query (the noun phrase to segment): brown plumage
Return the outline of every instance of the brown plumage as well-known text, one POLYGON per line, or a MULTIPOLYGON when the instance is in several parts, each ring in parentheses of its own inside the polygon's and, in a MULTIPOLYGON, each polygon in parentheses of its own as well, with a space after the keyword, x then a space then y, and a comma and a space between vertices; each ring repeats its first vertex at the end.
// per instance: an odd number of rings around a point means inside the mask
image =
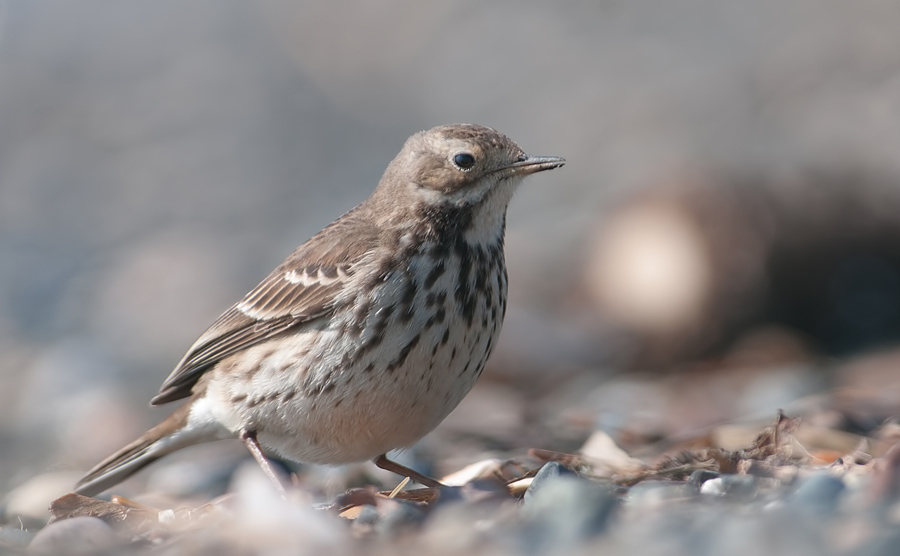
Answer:
POLYGON ((167 419, 90 471, 77 486, 78 493, 99 493, 167 453, 203 441, 240 437, 273 479, 274 475, 262 454, 267 451, 295 461, 334 464, 373 459, 380 466, 432 485, 437 482, 384 458, 386 451, 411 445, 437 425, 456 406, 478 378, 499 334, 506 303, 506 273, 503 250, 506 208, 517 184, 524 175, 561 166, 563 158, 528 156, 506 136, 483 126, 460 124, 439 127, 413 135, 387 169, 373 195, 302 245, 243 299, 223 314, 192 346, 150 403, 158 405, 189 397, 188 401, 167 419))

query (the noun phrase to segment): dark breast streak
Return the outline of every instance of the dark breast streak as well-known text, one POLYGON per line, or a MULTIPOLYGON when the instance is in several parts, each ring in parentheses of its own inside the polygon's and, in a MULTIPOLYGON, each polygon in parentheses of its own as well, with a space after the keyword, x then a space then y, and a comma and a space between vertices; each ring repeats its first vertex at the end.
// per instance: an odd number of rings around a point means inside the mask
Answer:
MULTIPOLYGON (((412 232, 402 248, 385 257, 366 281, 359 295, 347 302, 347 308, 337 308, 336 314, 349 313, 354 317, 339 323, 341 332, 353 338, 353 344, 344 346, 345 351, 339 365, 327 371, 307 374, 304 386, 308 394, 315 395, 329 388, 343 371, 351 370, 377 376, 383 372, 392 375, 410 361, 411 354, 418 353, 416 374, 425 380, 433 373, 446 372, 445 363, 468 359, 460 372, 478 378, 493 348, 505 313, 507 282, 503 245, 503 229, 499 231, 496 242, 486 245, 472 244, 465 240, 465 232, 472 222, 472 210, 453 207, 438 208, 427 207, 416 221, 421 222, 412 232), (376 306, 367 296, 366 292, 395 283, 394 304, 376 306), (395 327, 408 331, 407 337, 399 342, 393 334, 395 327), (390 342, 392 352, 384 354, 384 342, 390 342)), ((400 233, 389 242, 400 247, 400 233)))

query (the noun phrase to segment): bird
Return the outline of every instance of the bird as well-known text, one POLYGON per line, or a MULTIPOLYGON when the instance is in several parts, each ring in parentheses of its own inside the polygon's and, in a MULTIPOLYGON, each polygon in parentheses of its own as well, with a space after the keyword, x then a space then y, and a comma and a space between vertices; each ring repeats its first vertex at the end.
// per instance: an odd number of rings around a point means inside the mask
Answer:
POLYGON ((182 448, 209 441, 239 438, 284 495, 285 485, 267 457, 271 456, 302 463, 337 465, 367 461, 432 488, 442 485, 436 480, 387 458, 388 451, 409 447, 435 428, 460 402, 479 378, 500 334, 507 303, 507 276, 504 247, 507 208, 517 187, 526 175, 564 166, 564 158, 528 155, 504 133, 476 124, 450 124, 412 134, 388 166, 371 196, 301 245, 246 296, 226 311, 197 339, 162 385, 151 406, 187 400, 156 426, 91 469, 75 486, 76 494, 97 496, 160 458, 182 448))

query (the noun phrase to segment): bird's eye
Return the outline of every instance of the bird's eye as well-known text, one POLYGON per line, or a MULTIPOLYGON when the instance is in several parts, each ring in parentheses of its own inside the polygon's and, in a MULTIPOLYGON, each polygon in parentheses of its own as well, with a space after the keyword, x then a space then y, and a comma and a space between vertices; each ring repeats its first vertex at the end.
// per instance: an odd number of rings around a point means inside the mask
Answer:
POLYGON ((458 153, 453 156, 452 160, 455 165, 462 170, 470 170, 474 166, 476 161, 474 156, 470 153, 462 152, 463 153, 458 153))

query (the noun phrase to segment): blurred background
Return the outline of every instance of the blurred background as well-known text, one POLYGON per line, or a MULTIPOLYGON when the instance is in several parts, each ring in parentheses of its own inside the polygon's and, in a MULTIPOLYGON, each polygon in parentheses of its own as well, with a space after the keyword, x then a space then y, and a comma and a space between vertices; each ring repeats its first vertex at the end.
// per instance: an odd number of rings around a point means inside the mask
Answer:
MULTIPOLYGON (((167 414, 146 404, 184 352, 213 319, 258 282, 297 245, 369 195, 388 162, 412 132, 449 122, 475 122, 498 128, 533 154, 565 156, 566 168, 528 180, 510 207, 507 246, 511 297, 503 337, 480 384, 444 425, 409 455, 449 472, 487 453, 519 453, 530 447, 573 451, 597 428, 608 431, 625 447, 732 419, 773 415, 779 407, 865 432, 897 412, 900 404, 900 45, 900 4, 893 0, 620 1, 360 2, 353 5, 320 1, 6 1, 0 1, 0 486, 4 493, 38 474, 60 470, 66 483, 167 414)), ((197 458, 208 472, 222 458, 197 458)), ((218 449, 243 458, 240 446, 218 449)))

